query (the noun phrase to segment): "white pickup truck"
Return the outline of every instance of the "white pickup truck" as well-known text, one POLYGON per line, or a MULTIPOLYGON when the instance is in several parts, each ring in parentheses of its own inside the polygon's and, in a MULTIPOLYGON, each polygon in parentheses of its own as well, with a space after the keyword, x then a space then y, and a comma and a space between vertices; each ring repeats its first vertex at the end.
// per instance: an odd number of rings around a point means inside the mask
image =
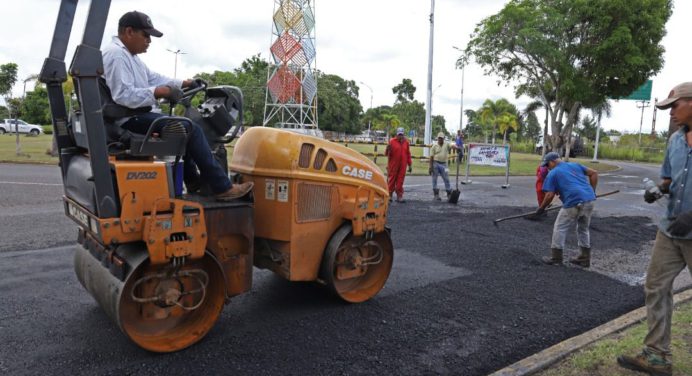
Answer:
POLYGON ((0 119, 0 134, 10 133, 14 133, 18 131, 18 133, 23 133, 32 135, 37 136, 44 133, 41 126, 27 123, 22 120, 17 119, 15 125, 15 119, 0 119))

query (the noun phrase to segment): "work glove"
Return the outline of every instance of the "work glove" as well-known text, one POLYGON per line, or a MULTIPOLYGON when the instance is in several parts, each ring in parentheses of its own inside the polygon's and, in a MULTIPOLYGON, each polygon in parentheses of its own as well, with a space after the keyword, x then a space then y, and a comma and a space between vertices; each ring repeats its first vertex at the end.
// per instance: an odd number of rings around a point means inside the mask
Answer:
POLYGON ((204 85, 204 81, 202 79, 198 78, 192 80, 188 86, 188 89, 193 90, 191 89, 196 89, 203 86, 204 85))
POLYGON ((412 167, 410 164, 408 167, 408 173, 412 173, 412 167))
POLYGON ((673 236, 679 237, 686 236, 692 229, 692 211, 688 211, 681 214, 668 226, 667 231, 673 236))
POLYGON ((182 90, 176 86, 170 85, 166 85, 169 89, 169 94, 167 97, 171 103, 179 103, 183 97, 183 95, 184 95, 182 90))
POLYGON ((525 217, 526 219, 533 220, 540 218, 546 211, 544 208, 540 207, 538 208, 537 208, 535 212, 525 217))

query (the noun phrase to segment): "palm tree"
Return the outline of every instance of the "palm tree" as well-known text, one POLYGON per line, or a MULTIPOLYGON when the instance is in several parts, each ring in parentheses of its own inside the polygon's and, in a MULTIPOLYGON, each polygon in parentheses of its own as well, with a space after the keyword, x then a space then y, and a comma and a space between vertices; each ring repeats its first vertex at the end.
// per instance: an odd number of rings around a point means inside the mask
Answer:
POLYGON ((374 125, 376 129, 385 130, 388 140, 390 137, 390 130, 393 128, 397 128, 401 123, 397 115, 392 114, 388 114, 384 113, 386 114, 381 114, 381 116, 374 120, 374 125))
POLYGON ((511 129, 517 131, 519 127, 519 122, 517 116, 513 113, 506 112, 497 117, 496 119, 500 132, 503 133, 503 145, 506 145, 508 131, 511 129))
POLYGON ((515 122, 513 129, 517 128, 516 119, 516 107, 504 98, 501 98, 494 102, 488 98, 479 110, 481 123, 485 125, 492 124, 492 144, 495 144, 495 137, 497 133, 498 121, 503 115, 510 115, 514 117, 515 122))

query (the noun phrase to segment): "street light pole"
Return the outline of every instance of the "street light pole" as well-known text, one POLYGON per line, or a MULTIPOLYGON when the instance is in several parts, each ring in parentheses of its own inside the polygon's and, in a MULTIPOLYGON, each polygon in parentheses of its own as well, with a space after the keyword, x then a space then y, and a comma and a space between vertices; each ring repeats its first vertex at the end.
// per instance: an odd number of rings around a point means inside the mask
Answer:
MULTIPOLYGON (((361 81, 360 82, 361 84, 367 87, 370 91, 370 110, 372 110, 373 95, 373 91, 371 87, 365 83, 361 81)), ((368 123, 368 137, 370 137, 371 127, 371 119, 369 116, 368 123)))
MULTIPOLYGON (((461 82, 460 105, 460 110, 459 131, 463 130, 463 109, 464 87, 464 77, 465 65, 463 61, 463 57, 460 57, 457 61, 456 65, 456 69, 461 68, 461 75, 462 73, 461 82)), ((451 46, 455 49, 463 53, 463 50, 455 46, 451 46)))
POLYGON ((166 50, 174 54, 175 54, 174 71, 174 79, 177 78, 177 65, 178 55, 182 55, 187 53, 185 52, 183 52, 179 49, 175 51, 168 49, 166 50))
POLYGON ((427 88, 425 129, 425 138, 424 157, 429 157, 430 151, 427 145, 431 144, 432 131, 431 116, 432 92, 433 57, 434 31, 434 16, 435 0, 431 0, 431 8, 429 18, 430 26, 429 43, 428 66, 427 88))

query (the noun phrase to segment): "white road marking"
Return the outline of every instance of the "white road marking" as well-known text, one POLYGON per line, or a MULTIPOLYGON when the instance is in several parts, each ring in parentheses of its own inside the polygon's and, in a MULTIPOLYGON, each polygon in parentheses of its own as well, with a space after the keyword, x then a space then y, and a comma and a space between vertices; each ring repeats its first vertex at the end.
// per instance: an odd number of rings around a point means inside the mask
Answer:
POLYGON ((0 184, 4 184, 21 185, 31 185, 50 186, 61 186, 64 184, 48 183, 39 183, 25 182, 5 181, 0 181, 0 184))

